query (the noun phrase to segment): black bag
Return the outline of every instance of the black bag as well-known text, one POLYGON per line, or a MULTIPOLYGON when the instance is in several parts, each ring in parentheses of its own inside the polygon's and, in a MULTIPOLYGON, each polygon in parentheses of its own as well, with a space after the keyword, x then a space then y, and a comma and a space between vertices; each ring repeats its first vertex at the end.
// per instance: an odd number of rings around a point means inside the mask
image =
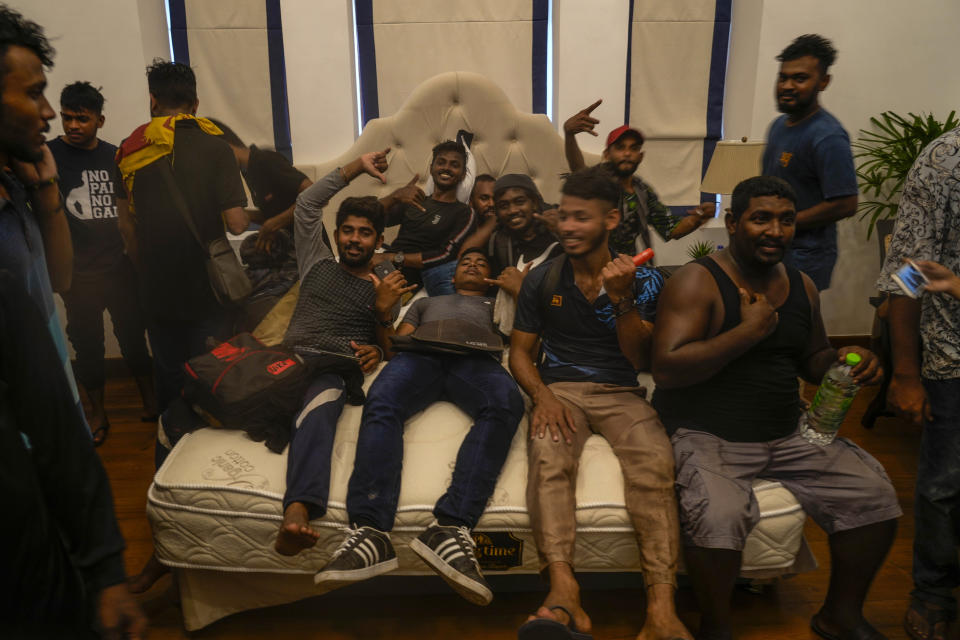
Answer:
POLYGON ((309 378, 309 369, 300 356, 280 347, 267 347, 251 334, 242 333, 217 346, 209 352, 193 358, 184 364, 185 373, 184 398, 220 422, 223 427, 244 429, 254 441, 264 441, 270 450, 279 453, 289 441, 292 420, 302 401, 302 397, 309 378))
POLYGON ((220 235, 208 244, 203 242, 190 211, 174 178, 172 164, 168 156, 161 172, 175 206, 192 234, 204 252, 207 273, 211 288, 218 302, 225 307, 233 307, 239 305, 252 291, 252 284, 229 242, 225 236, 220 235))

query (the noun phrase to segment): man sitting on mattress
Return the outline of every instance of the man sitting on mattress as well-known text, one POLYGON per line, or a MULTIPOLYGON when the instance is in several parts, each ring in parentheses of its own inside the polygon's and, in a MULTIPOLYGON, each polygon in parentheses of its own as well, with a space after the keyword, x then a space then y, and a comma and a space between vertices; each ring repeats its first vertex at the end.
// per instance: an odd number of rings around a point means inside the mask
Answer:
POLYGON ((610 248, 609 235, 620 223, 619 189, 611 174, 601 166, 574 172, 565 181, 556 225, 564 254, 533 269, 522 283, 511 340, 510 369, 533 402, 529 428, 527 504, 542 571, 549 573, 550 592, 537 612, 519 630, 521 640, 552 637, 588 638, 591 622, 581 605, 573 564, 576 529, 575 496, 579 458, 588 437, 595 432, 607 439, 619 461, 624 478, 626 507, 638 536, 641 566, 646 587, 646 618, 640 638, 652 640, 692 637, 677 617, 674 604, 675 576, 679 551, 677 506, 674 491, 674 468, 669 438, 637 381, 637 372, 648 368, 656 300, 664 279, 653 268, 635 267, 630 255, 617 254, 610 248), (541 340, 542 358, 536 358, 541 340))
POLYGON ((459 258, 453 281, 456 294, 424 298, 415 301, 399 326, 394 349, 405 349, 393 357, 372 384, 364 407, 346 505, 353 528, 314 581, 326 591, 397 569, 399 563, 390 539, 400 496, 404 425, 413 415, 442 400, 452 402, 475 420, 459 450, 450 485, 434 507, 435 520, 409 547, 461 595, 475 604, 487 605, 493 596, 480 571, 471 532, 479 520, 494 489, 525 407, 515 382, 500 364, 501 341, 492 324, 493 298, 487 297, 489 269, 487 257, 478 249, 470 249, 459 258))
POLYGON ((372 274, 372 257, 382 241, 385 212, 375 197, 346 198, 337 212, 334 236, 340 260, 336 262, 324 239, 322 220, 323 206, 353 179, 363 173, 383 181, 386 151, 365 154, 310 186, 298 196, 294 217, 297 256, 301 281, 299 298, 283 342, 304 357, 316 370, 304 396, 303 405, 293 424, 287 467, 284 517, 274 546, 280 554, 293 555, 316 544, 318 533, 308 522, 326 513, 330 476, 330 463, 337 421, 350 394, 361 397, 362 373, 370 373, 379 363, 393 333, 391 313, 400 296, 416 287, 407 285, 400 272, 395 271, 381 281, 372 274), (342 358, 347 367, 335 365, 342 358))
POLYGON ((465 248, 486 246, 486 250, 491 259, 491 271, 495 278, 488 282, 499 286, 494 317, 500 331, 505 335, 509 335, 512 329, 516 298, 519 293, 523 280, 531 268, 563 252, 556 236, 541 217, 547 206, 533 181, 529 176, 521 174, 507 174, 496 180, 492 188, 493 213, 483 220, 476 231, 464 244, 465 248))
POLYGON ((429 295, 453 294, 451 283, 453 268, 462 244, 475 227, 474 216, 469 206, 457 200, 457 188, 466 176, 467 150, 461 143, 448 140, 433 147, 430 171, 435 187, 434 191, 429 197, 416 185, 419 175, 413 177, 410 183, 381 200, 387 213, 387 226, 401 225, 398 234, 385 253, 376 255, 377 262, 390 260, 396 268, 403 270, 406 278, 412 282, 422 281, 429 295))

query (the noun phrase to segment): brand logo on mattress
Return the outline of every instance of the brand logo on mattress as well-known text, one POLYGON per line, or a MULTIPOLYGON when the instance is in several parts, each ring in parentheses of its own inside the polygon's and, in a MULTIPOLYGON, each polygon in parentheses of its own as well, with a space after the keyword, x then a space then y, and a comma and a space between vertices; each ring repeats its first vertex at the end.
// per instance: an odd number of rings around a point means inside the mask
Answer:
POLYGON ((476 546, 476 556, 480 565, 483 570, 508 570, 522 565, 523 540, 508 532, 484 532, 474 531, 473 536, 476 546))
POLYGON ((221 454, 211 458, 210 466, 202 471, 201 475, 205 480, 224 483, 228 486, 240 487, 254 489, 268 489, 269 481, 263 474, 256 473, 256 466, 239 453, 229 448, 221 454))

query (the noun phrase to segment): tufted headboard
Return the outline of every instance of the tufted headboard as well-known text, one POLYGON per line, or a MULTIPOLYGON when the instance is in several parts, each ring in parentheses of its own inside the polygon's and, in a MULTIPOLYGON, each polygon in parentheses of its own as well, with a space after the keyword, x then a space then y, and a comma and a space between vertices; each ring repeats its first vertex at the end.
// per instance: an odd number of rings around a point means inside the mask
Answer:
MULTIPOLYGON (((477 174, 488 173, 497 177, 509 173, 525 173, 531 176, 547 202, 558 202, 561 183, 560 175, 568 171, 563 149, 563 140, 545 115, 519 112, 499 87, 482 75, 470 72, 448 72, 436 76, 421 84, 396 114, 369 121, 360 136, 353 145, 338 157, 318 165, 298 167, 314 180, 364 153, 391 147, 386 185, 365 175, 358 178, 332 200, 325 211, 325 221, 328 231, 333 229, 335 213, 343 199, 350 196, 374 195, 381 197, 407 183, 415 174, 419 174, 421 187, 427 179, 432 147, 443 140, 455 139, 458 130, 463 129, 475 134, 471 148, 477 164, 477 174)), ((599 156, 584 153, 588 165, 599 161, 599 156)), ((386 230, 388 240, 395 236, 395 228, 386 230)))

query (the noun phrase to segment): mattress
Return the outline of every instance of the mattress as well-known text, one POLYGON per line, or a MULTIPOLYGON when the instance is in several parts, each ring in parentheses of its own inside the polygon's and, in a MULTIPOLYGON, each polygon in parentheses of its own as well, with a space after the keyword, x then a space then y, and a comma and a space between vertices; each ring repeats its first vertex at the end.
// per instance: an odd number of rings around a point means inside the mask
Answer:
MULTIPOLYGON (((316 546, 294 557, 280 556, 273 547, 282 516, 282 498, 285 488, 286 452, 275 455, 240 431, 208 428, 184 436, 156 474, 148 494, 147 513, 153 528, 157 557, 169 567, 248 573, 312 574, 324 565, 346 533, 345 495, 353 461, 362 407, 346 406, 338 424, 332 458, 328 514, 312 523, 322 533, 316 546)), ((450 482, 457 451, 471 423, 468 417, 453 405, 440 401, 412 418, 405 428, 402 487, 392 540, 399 556, 399 574, 426 574, 431 572, 406 545, 432 521, 432 507, 450 482)), ((589 437, 582 455, 577 485, 577 543, 574 562, 578 571, 640 571, 636 537, 625 508, 623 480, 618 462, 606 440, 596 435, 589 437)), ((527 424, 525 418, 519 427, 497 486, 475 531, 480 562, 487 573, 537 573, 537 557, 525 504, 527 424)), ((762 520, 748 538, 743 556, 742 575, 750 577, 767 577, 796 571, 805 515, 792 495, 777 483, 760 480, 754 485, 762 520)))

